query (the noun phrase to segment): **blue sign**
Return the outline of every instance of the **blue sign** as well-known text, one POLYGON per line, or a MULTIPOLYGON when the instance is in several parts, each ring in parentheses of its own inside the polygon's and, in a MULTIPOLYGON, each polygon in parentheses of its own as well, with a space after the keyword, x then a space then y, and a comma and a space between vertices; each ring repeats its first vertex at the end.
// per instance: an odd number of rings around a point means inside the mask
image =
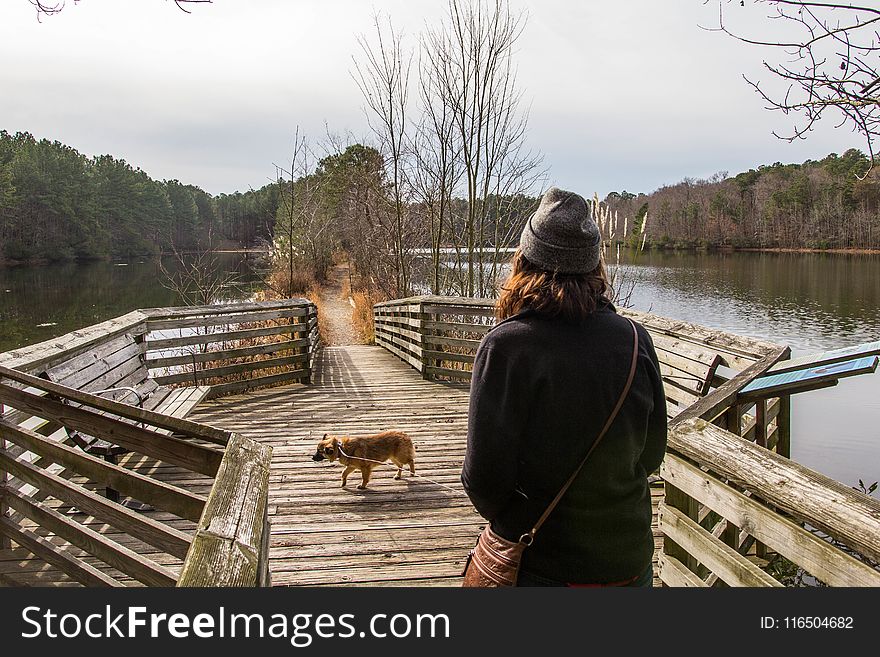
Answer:
POLYGON ((876 355, 857 359, 829 364, 777 374, 771 374, 755 379, 741 390, 740 394, 777 389, 799 388, 824 381, 835 381, 841 378, 875 371, 880 360, 876 355))

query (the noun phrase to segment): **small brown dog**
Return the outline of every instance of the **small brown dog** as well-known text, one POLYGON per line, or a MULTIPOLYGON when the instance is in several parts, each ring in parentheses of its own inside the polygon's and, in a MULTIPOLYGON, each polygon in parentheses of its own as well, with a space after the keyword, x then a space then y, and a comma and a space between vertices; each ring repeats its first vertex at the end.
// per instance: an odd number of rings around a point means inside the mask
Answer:
POLYGON ((316 452, 311 459, 316 462, 324 460, 334 461, 339 460, 345 467, 342 476, 342 487, 346 486, 348 475, 356 469, 360 469, 362 476, 362 482, 358 489, 366 489, 373 469, 389 460, 399 468, 395 479, 401 479, 403 466, 408 465, 411 475, 415 473, 414 461, 415 449, 410 439, 405 433, 398 431, 387 431, 378 434, 360 437, 352 437, 346 436, 336 437, 325 434, 318 444, 316 452))

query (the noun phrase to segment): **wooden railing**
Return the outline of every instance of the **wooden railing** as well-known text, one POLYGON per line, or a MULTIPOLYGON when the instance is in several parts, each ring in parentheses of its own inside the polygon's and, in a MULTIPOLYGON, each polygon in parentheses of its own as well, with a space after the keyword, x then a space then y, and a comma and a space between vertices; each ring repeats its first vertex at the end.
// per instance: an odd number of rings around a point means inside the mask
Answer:
POLYGON ((137 582, 150 585, 249 586, 268 585, 268 472, 271 449, 246 438, 174 416, 195 397, 178 396, 175 404, 150 406, 160 390, 180 385, 210 386, 209 397, 229 394, 262 386, 309 380, 319 342, 315 306, 303 298, 273 302, 140 310, 42 343, 0 353, 0 550, 20 545, 75 581, 91 585, 117 585, 137 582), (84 437, 105 442, 117 456, 102 458, 81 448, 84 437), (141 515, 119 502, 138 501, 156 508, 141 515), (105 388, 119 389, 107 397, 105 388))
POLYGON ((671 586, 778 586, 800 582, 833 586, 880 586, 880 502, 696 417, 674 423, 669 435, 668 451, 660 472, 665 484, 665 498, 659 510, 659 523, 665 542, 659 558, 660 581, 671 586))
POLYGON ((230 439, 180 575, 178 586, 196 587, 239 586, 269 586, 271 582, 268 566, 269 527, 267 495, 272 448, 235 434, 230 439))
POLYGON ((147 316, 145 324, 147 334, 145 340, 146 364, 158 384, 211 385, 210 397, 215 397, 264 386, 298 381, 309 383, 315 354, 318 346, 317 312, 313 303, 299 299, 281 301, 178 308, 155 308, 141 311, 147 316))
MULTIPOLYGON (((731 399, 736 402, 723 407, 713 419, 732 432, 787 456, 790 452, 790 397, 745 400, 737 400, 736 392, 750 380, 789 354, 789 348, 700 326, 627 309, 619 312, 640 322, 651 334, 660 361, 667 399, 667 414, 671 419, 689 410, 696 403, 719 388, 734 391, 731 399)), ((476 350, 482 338, 494 325, 494 300, 448 297, 422 296, 379 303, 374 306, 375 339, 377 344, 387 349, 422 373, 425 378, 464 382, 469 382, 476 350)))
POLYGON ((0 526, 7 549, 12 541, 28 550, 70 578, 85 585, 118 586, 136 582, 153 586, 176 586, 179 572, 215 572, 214 579, 198 578, 199 585, 257 585, 267 567, 237 548, 220 561, 210 549, 199 549, 203 527, 222 538, 225 526, 236 526, 243 535, 229 536, 259 555, 267 538, 264 522, 268 487, 266 475, 271 450, 240 436, 73 389, 0 366, 0 399, 5 411, 0 419, 0 500, 4 506, 0 526), (70 443, 75 432, 100 437, 128 451, 118 464, 82 451, 70 443), (101 494, 101 488, 112 489, 122 496, 153 508, 142 514, 127 508, 125 499, 113 499, 101 494), (259 525, 249 533, 241 529, 255 513, 259 518, 259 525))
MULTIPOLYGON (((671 427, 668 453, 660 472, 664 487, 664 500, 658 513, 665 544, 659 558, 659 575, 664 584, 692 586, 737 585, 757 586, 780 584, 769 572, 782 567, 802 577, 806 574, 830 586, 880 585, 880 502, 790 461, 790 398, 741 395, 740 390, 790 353, 787 347, 631 310, 619 311, 641 323, 651 335, 660 361, 671 427)), ((479 340, 494 326, 493 300, 434 297, 416 297, 377 304, 374 309, 376 343, 394 353, 429 379, 468 382, 479 340)))
POLYGON ((427 378, 444 378, 462 381, 470 381, 470 372, 479 342, 494 324, 494 312, 491 300, 424 296, 379 303, 374 306, 375 339, 377 344, 384 347, 411 365, 427 378))

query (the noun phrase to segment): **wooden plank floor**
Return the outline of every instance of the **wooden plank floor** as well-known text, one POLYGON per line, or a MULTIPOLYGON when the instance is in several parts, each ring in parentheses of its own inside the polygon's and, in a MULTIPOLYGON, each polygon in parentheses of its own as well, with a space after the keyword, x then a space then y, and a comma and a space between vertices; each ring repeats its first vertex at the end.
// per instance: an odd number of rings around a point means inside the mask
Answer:
POLYGON ((202 403, 191 417, 197 421, 241 433, 274 447, 268 507, 272 524, 270 567, 273 585, 458 586, 464 561, 484 523, 464 494, 459 479, 465 450, 468 397, 467 386, 424 381, 419 373, 379 346, 326 347, 319 355, 312 386, 286 386, 202 403), (324 434, 362 434, 397 428, 410 434, 416 447, 416 473, 432 480, 416 477, 395 481, 393 468, 377 468, 367 491, 358 490, 359 472, 350 475, 348 488, 341 488, 341 465, 312 462, 315 445, 324 434))
POLYGON ((274 446, 268 506, 272 528, 270 568, 274 585, 432 585, 455 584, 466 556, 484 523, 464 494, 459 479, 465 446, 468 392, 465 386, 424 381, 416 371, 378 346, 325 347, 319 354, 312 385, 293 385, 204 402, 191 417, 197 421, 241 433, 274 446), (416 447, 416 473, 430 479, 405 477, 395 481, 392 467, 377 467, 366 491, 358 490, 360 472, 353 473, 345 490, 341 486, 341 465, 312 462, 316 444, 323 434, 364 434, 395 428, 409 433, 416 447))

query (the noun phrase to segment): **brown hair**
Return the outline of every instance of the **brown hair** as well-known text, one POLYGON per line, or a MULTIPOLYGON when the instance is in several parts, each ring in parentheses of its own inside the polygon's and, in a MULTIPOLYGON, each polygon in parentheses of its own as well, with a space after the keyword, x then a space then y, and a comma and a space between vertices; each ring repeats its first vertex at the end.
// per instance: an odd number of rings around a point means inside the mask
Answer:
POLYGON ((529 308, 539 313, 572 321, 580 321, 592 314, 600 304, 610 302, 610 284, 602 260, 594 270, 585 274, 566 274, 545 270, 532 263, 517 249, 512 260, 512 271, 502 287, 502 292, 496 304, 496 316, 500 321, 529 308))

